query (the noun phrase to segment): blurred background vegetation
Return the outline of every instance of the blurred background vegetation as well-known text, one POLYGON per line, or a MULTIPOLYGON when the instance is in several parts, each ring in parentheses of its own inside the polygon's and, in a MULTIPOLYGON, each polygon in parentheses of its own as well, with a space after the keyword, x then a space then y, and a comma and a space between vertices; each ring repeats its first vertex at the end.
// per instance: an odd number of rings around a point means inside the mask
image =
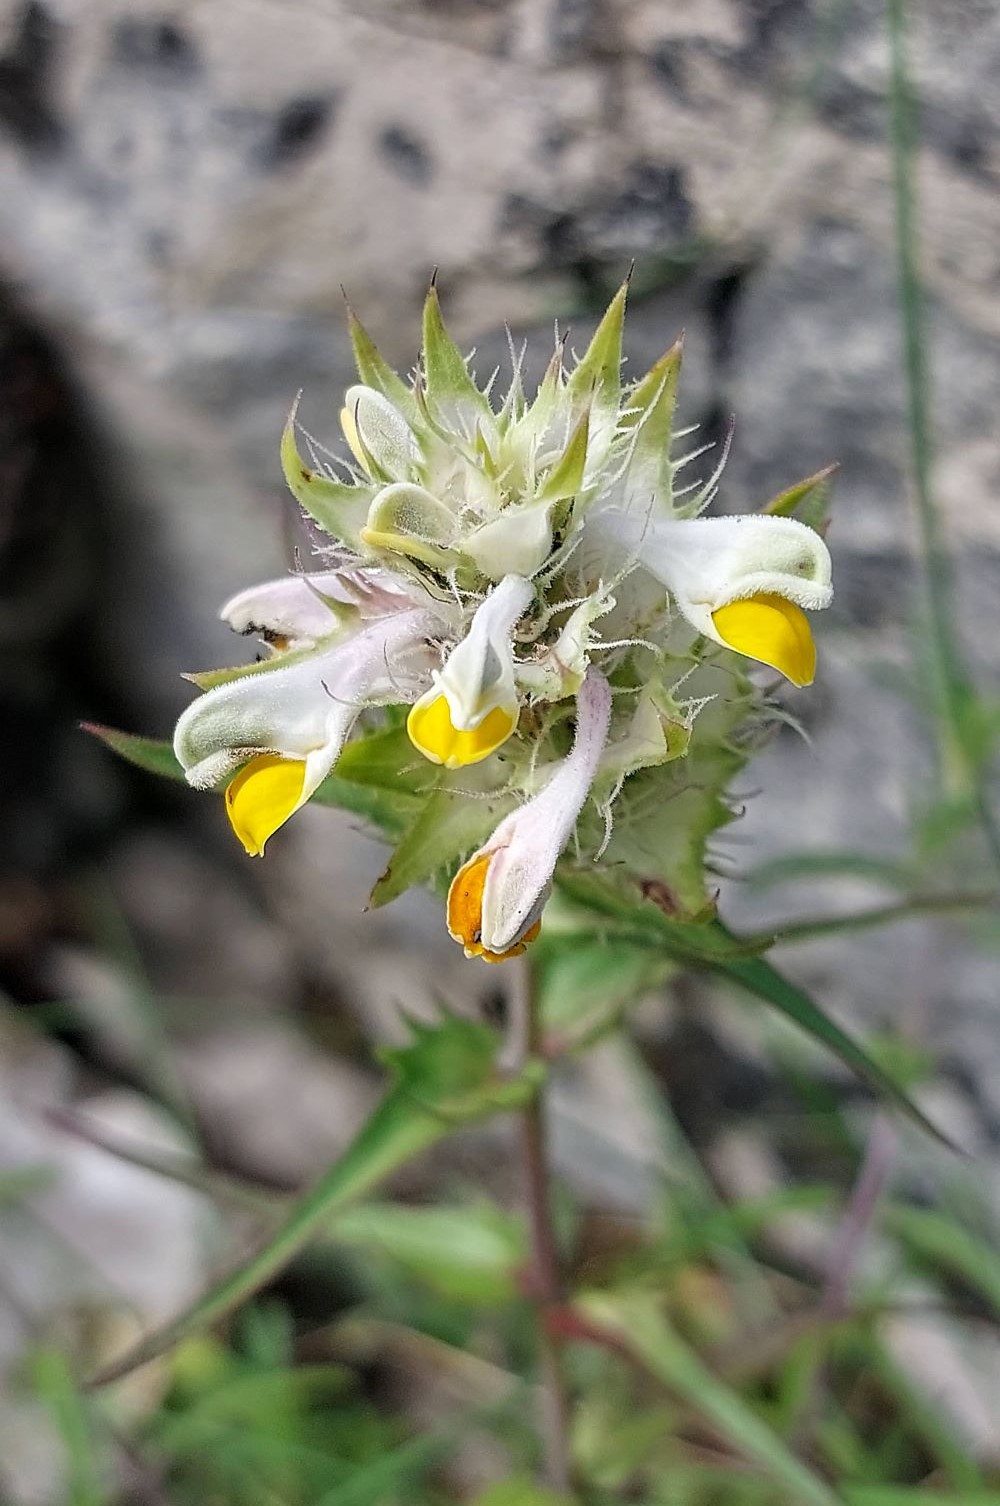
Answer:
POLYGON ((421 296, 433 265, 455 329, 484 370, 505 357, 505 318, 542 364, 557 315, 578 349, 633 256, 628 370, 640 371, 687 329, 682 417, 715 439, 739 417, 721 500, 728 512, 758 506, 797 477, 839 460, 831 533, 838 599, 819 624, 819 681, 786 701, 792 722, 752 766, 744 818, 716 847, 721 912, 736 929, 783 931, 776 960, 903 1082, 964 1155, 905 1125, 783 1020, 670 963, 624 972, 615 954, 539 959, 552 1018, 627 1006, 630 1031, 560 1065, 550 1102, 560 1247, 569 1283, 593 1294, 565 1341, 577 1498, 590 1506, 1000 1503, 1000 1051, 995 819, 989 812, 1000 636, 1000 296, 1000 14, 991 0, 397 0, 4 0, 0 7, 0 821, 0 1501, 10 1506, 135 1502, 275 1506, 555 1506, 539 1486, 535 1337, 516 1142, 502 1117, 441 1143, 335 1221, 243 1308, 112 1387, 87 1391, 83 1382, 261 1242, 287 1200, 340 1155, 383 1091, 377 1050, 401 1042, 402 1014, 502 1021, 507 976, 458 956, 428 895, 361 917, 381 851, 347 814, 306 809, 254 866, 235 850, 216 806, 115 762, 76 728, 80 716, 165 735, 188 694, 177 675, 233 656, 215 610, 232 589, 290 566, 310 542, 280 481, 276 440, 297 389, 309 429, 329 441, 351 366, 339 284, 395 363, 414 360, 421 296))

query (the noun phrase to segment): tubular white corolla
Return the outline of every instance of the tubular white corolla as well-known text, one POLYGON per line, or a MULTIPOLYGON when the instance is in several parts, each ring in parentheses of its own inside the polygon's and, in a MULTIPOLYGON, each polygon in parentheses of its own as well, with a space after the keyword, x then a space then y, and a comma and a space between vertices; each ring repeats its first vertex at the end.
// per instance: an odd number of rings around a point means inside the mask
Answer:
POLYGON ((502 820, 487 843, 464 864, 452 882, 448 897, 448 925, 451 935, 464 946, 467 956, 480 956, 493 963, 520 954, 539 932, 541 913, 548 898, 558 858, 571 835, 597 773, 608 733, 612 695, 603 674, 591 667, 578 693, 576 733, 573 748, 535 797, 502 820))

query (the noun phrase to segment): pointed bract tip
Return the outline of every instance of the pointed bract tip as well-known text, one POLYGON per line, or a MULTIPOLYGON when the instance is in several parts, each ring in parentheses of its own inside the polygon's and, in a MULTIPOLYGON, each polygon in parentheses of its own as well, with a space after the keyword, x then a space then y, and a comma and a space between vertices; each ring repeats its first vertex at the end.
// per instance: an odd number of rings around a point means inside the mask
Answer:
POLYGON ((439 267, 436 264, 433 268, 430 280, 429 287, 429 292, 436 292, 439 267))

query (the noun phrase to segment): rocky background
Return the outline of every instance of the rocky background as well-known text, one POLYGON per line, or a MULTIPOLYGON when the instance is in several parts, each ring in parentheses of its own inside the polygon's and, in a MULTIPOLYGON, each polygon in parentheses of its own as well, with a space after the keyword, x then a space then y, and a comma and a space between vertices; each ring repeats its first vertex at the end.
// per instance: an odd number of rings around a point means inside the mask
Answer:
MULTIPOLYGON (((557 316, 582 348, 596 312, 635 258, 627 351, 637 371, 687 329, 682 414, 714 435, 739 416, 721 500, 728 511, 758 505, 801 475, 840 461, 832 534, 838 601, 818 626, 822 670, 816 688, 788 700, 812 743, 786 732, 754 768, 745 821, 721 851, 729 873, 790 850, 854 846, 882 856, 902 853, 927 766, 927 730, 899 687, 911 655, 913 549, 887 131, 888 46, 877 0, 173 0, 1 0, 0 32, 0 968, 9 999, 0 1112, 12 1159, 68 1158, 77 1201, 52 1204, 105 1274, 112 1258, 146 1321, 164 1315, 201 1282, 209 1255, 184 1198, 151 1197, 148 1180, 57 1134, 44 1114, 80 1099, 113 1126, 149 1130, 149 1096, 184 1101, 216 1162, 292 1187, 322 1167, 361 1119, 376 1087, 366 1048, 396 1032, 399 1006, 495 1007, 497 975, 458 957, 429 898, 359 915, 381 855, 346 816, 307 809, 254 867, 234 851, 215 805, 120 768, 75 729, 81 716, 165 735, 188 694, 178 671, 225 661, 234 651, 214 613, 235 587, 284 570, 307 541, 279 477, 276 439, 298 388, 306 426, 331 441, 350 364, 340 285, 392 361, 406 368, 417 350, 420 300, 433 266, 453 325, 483 371, 505 358, 504 319, 544 362, 557 316), (175 1254, 159 1281, 154 1253, 167 1240, 175 1254)), ((935 486, 957 562, 965 646, 984 684, 1000 663, 1000 12, 991 0, 941 0, 914 9, 914 68, 921 105, 920 218, 933 333, 935 486)), ((790 949, 782 961, 848 1023, 900 1023, 938 1056, 933 1103, 1000 1191, 1000 1060, 996 960, 952 928, 911 922, 881 934, 790 949)), ((676 989, 641 1016, 682 1122, 738 1180, 781 1175, 757 1112, 776 1092, 757 1015, 676 989)), ((614 1053, 600 1053, 562 1093, 557 1148, 586 1195, 640 1208, 650 1188, 649 1129, 614 1053)), ((724 913, 755 922, 815 910, 824 891, 793 886, 761 893, 725 882, 724 913)), ((24 1290, 24 1245, 2 1245, 0 1257, 19 1302, 45 1323, 77 1297, 39 1268, 24 1290)), ((46 1499, 38 1431, 12 1423, 19 1445, 5 1444, 24 1499, 46 1499)), ((873 896, 856 879, 825 894, 849 908, 873 896)), ((17 1355, 18 1323, 1 1318, 2 1357, 17 1355)), ((981 1429, 1000 1429, 972 1390, 981 1429)))

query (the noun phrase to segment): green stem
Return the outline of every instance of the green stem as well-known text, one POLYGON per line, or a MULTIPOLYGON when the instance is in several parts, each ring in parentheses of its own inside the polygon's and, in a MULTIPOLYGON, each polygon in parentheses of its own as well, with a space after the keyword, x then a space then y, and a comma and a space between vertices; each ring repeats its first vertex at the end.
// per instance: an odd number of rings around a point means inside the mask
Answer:
POLYGON ((937 715, 939 784, 947 796, 974 801, 993 860, 1000 866, 1000 830, 989 803, 985 780, 967 740, 967 705, 970 693, 952 626, 953 572, 931 486, 932 448, 930 413, 930 378, 926 356, 924 296, 919 273, 919 232, 913 170, 916 136, 914 100, 910 82, 906 50, 907 0, 885 0, 891 54, 890 133, 895 213, 895 233, 907 406, 920 551, 923 607, 937 715))

